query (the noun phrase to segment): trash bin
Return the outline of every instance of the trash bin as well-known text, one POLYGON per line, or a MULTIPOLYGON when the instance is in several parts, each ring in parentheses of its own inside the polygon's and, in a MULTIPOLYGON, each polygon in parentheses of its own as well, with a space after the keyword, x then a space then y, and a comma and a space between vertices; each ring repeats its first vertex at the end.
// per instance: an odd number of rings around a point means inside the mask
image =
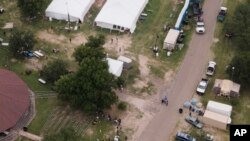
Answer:
POLYGON ((182 114, 183 113, 183 109, 181 108, 179 108, 179 113, 182 114))

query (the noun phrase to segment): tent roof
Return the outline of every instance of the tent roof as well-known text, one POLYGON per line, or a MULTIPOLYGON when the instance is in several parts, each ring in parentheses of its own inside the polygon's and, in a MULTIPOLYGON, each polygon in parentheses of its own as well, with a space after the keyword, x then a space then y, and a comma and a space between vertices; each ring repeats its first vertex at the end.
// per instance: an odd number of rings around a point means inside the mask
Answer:
MULTIPOLYGON (((46 10, 46 12, 52 12, 56 14, 68 15, 68 14, 72 17, 74 17, 80 19, 82 22, 84 17, 84 12, 91 2, 93 2, 93 0, 53 0, 50 4, 46 10)), ((53 18, 55 18, 54 16, 53 18)))
POLYGON ((206 110, 203 116, 203 117, 215 120, 226 124, 230 121, 230 117, 216 113, 208 110, 206 110))
POLYGON ((109 68, 109 72, 114 75, 118 77, 121 75, 123 67, 123 62, 121 61, 116 60, 109 58, 107 58, 109 68))
POLYGON ((0 132, 4 131, 14 126, 16 123, 25 112, 28 108, 29 104, 30 104, 28 87, 26 85, 16 74, 10 71, 4 69, 0 69, 0 119, 0 132))
POLYGON ((164 41, 164 42, 172 44, 175 44, 179 35, 180 31, 179 30, 171 29, 170 29, 164 41))
POLYGON ((138 20, 138 18, 141 13, 140 13, 145 6, 148 2, 148 0, 107 0, 105 4, 97 16, 95 20, 97 22, 101 22, 108 23, 114 25, 118 25, 127 28, 132 28, 137 20, 138 20))
POLYGON ((233 82, 229 80, 222 80, 221 85, 221 91, 224 93, 230 93, 231 90, 233 86, 233 82))
POLYGON ((207 105, 207 109, 208 111, 211 107, 217 109, 224 111, 230 112, 230 114, 232 110, 232 106, 230 105, 228 105, 226 104, 213 101, 209 101, 207 105))
POLYGON ((218 79, 216 79, 214 85, 214 87, 219 87, 221 88, 221 92, 225 94, 229 94, 232 90, 233 91, 237 93, 239 93, 240 89, 240 85, 236 83, 233 82, 233 81, 225 79, 224 80, 218 79))

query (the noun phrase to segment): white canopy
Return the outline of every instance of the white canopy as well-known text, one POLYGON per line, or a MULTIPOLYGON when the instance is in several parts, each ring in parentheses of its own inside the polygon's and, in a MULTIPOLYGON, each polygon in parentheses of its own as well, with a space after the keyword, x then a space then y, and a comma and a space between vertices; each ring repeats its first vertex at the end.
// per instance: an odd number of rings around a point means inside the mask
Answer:
POLYGON ((133 33, 136 27, 136 23, 140 15, 148 2, 148 0, 107 0, 105 4, 97 16, 95 20, 97 26, 114 30, 125 31, 123 30, 128 30, 132 33, 133 33))
POLYGON ((60 20, 64 20, 68 21, 68 19, 71 21, 76 21, 80 20, 83 22, 84 17, 88 11, 95 1, 96 0, 53 0, 48 7, 45 12, 47 17, 48 17, 60 20))
POLYGON ((224 115, 230 117, 231 115, 232 110, 232 106, 230 105, 228 105, 226 104, 213 101, 209 101, 207 105, 207 110, 218 113, 219 114, 224 115))
POLYGON ((123 62, 109 58, 107 58, 109 68, 109 72, 114 75, 118 77, 121 75, 123 68, 123 62))

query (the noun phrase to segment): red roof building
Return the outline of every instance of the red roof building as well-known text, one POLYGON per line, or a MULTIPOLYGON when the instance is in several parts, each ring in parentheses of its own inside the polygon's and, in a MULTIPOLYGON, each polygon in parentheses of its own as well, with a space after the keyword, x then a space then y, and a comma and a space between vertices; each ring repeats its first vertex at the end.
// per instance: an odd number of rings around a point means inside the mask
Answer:
POLYGON ((30 104, 29 93, 27 85, 13 72, 4 69, 0 69, 0 132, 2 132, 8 129, 13 127, 26 111, 27 111, 30 104))

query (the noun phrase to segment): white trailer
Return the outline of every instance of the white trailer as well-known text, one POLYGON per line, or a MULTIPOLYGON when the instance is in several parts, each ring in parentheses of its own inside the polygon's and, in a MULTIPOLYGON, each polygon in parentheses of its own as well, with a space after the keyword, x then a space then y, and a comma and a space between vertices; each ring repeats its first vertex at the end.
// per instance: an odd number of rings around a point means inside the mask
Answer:
POLYGON ((207 105, 207 110, 220 114, 226 116, 230 117, 231 115, 232 110, 232 106, 230 105, 225 104, 213 101, 209 101, 207 105))
POLYGON ((164 41, 163 48, 164 49, 171 50, 175 49, 176 44, 178 37, 180 33, 180 31, 175 29, 170 29, 164 41))

